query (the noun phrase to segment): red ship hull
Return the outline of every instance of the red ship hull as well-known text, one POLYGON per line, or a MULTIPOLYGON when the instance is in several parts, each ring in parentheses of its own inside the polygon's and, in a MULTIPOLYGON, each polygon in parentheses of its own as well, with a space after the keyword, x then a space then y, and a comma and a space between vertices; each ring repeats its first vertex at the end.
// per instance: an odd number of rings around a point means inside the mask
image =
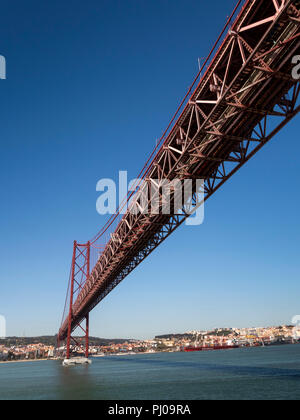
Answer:
POLYGON ((230 346, 222 346, 204 347, 186 347, 182 350, 185 352, 203 351, 210 351, 219 350, 236 349, 240 347, 237 345, 232 345, 230 346))

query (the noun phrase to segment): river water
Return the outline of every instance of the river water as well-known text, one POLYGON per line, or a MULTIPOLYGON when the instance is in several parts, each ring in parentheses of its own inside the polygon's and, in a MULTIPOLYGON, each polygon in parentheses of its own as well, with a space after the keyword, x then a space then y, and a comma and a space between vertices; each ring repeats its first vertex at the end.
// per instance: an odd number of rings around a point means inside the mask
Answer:
POLYGON ((300 345, 277 346, 279 347, 249 348, 210 352, 142 354, 138 355, 111 356, 93 359, 93 365, 64 368, 59 361, 44 361, 6 364, 0 364, 0 400, 12 399, 45 400, 63 399, 130 400, 170 400, 245 399, 300 399, 300 345))

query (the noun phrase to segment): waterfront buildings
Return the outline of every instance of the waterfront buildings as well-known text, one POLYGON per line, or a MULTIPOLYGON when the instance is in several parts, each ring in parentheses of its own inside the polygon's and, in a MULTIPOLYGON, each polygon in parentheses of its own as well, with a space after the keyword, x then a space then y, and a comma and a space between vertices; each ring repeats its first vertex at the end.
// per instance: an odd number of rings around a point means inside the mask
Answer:
MULTIPOLYGON (((112 355, 145 353, 179 351, 186 347, 199 345, 210 346, 229 346, 233 345, 244 346, 252 346, 299 343, 300 337, 300 330, 293 326, 281 326, 277 327, 235 328, 220 328, 210 331, 191 331, 180 334, 171 334, 162 336, 158 336, 154 339, 144 340, 130 340, 118 343, 116 340, 106 345, 98 346, 90 346, 89 350, 90 356, 105 355, 112 355)), ((0 344, 0 361, 32 360, 39 359, 50 359, 62 356, 65 350, 64 347, 57 349, 52 345, 40 344, 20 345, 16 345, 8 347, 0 344)), ((72 348, 73 353, 77 355, 84 355, 85 349, 79 345, 72 348)))

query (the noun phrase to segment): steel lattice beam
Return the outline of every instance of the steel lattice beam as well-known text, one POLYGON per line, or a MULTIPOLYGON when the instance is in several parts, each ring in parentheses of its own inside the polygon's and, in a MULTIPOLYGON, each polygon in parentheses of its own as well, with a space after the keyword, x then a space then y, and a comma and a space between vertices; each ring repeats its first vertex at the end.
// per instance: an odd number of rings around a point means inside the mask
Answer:
MULTIPOLYGON (((204 179, 205 201, 209 198, 234 174, 283 128, 300 110, 299 101, 300 83, 291 77, 291 59, 300 49, 299 17, 300 0, 246 0, 241 12, 222 43, 197 87, 191 96, 182 113, 147 171, 146 182, 180 179, 204 179)), ((139 214, 132 214, 128 211, 123 217, 72 306, 71 330, 73 331, 89 312, 159 245, 182 224, 188 216, 183 209, 182 214, 168 215, 145 215, 142 206, 139 214)), ((191 198, 194 208, 202 204, 198 199, 198 192, 195 185, 191 198)), ((65 339, 69 320, 65 320, 59 333, 60 338, 65 339)), ((135 202, 139 202, 142 192, 135 195, 135 202)))

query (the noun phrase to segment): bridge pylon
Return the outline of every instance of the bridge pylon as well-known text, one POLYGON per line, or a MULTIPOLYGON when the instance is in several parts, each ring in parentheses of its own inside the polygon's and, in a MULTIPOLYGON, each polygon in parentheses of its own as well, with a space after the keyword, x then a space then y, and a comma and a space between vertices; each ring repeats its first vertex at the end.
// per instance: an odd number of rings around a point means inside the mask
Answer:
MULTIPOLYGON (((90 242, 83 244, 79 244, 74 240, 71 274, 70 285, 70 302, 68 320, 67 345, 66 358, 70 360, 71 354, 71 345, 73 341, 77 347, 81 347, 81 345, 76 338, 72 336, 74 322, 73 305, 78 295, 81 291, 90 275, 90 242)), ((85 345, 85 357, 88 358, 89 354, 89 313, 87 313, 82 321, 76 324, 84 333, 85 345), (81 325, 85 320, 85 328, 81 325)))

